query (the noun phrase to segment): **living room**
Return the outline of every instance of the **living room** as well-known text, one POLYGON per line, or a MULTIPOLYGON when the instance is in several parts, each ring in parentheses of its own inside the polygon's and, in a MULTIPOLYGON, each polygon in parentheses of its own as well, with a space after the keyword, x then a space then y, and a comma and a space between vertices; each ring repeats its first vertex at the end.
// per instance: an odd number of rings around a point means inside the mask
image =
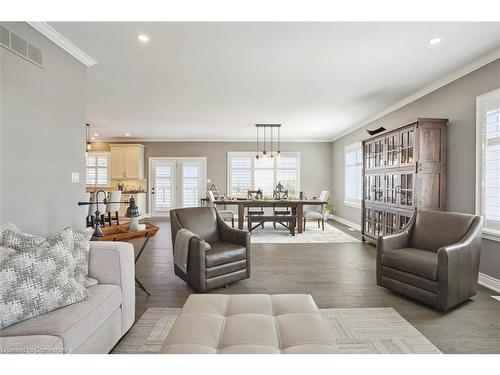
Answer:
MULTIPOLYGON (((180 6, 178 19, 131 13, 101 16, 47 13, 23 16, 22 8, 0 20, 0 351, 15 367, 20 354, 123 354, 143 361, 141 354, 160 354, 161 362, 183 367, 184 360, 173 354, 257 354, 255 365, 294 367, 294 361, 269 363, 268 354, 290 354, 306 367, 313 361, 336 361, 351 353, 346 365, 373 364, 367 354, 406 354, 409 366, 434 366, 431 354, 500 354, 500 148, 500 20, 492 19, 463 7, 462 13, 439 19, 395 13, 388 23, 386 15, 353 17, 355 9, 347 7, 345 18, 297 17, 266 19, 258 6, 247 17, 215 8, 200 17, 180 6), (320 357, 293 354, 325 354, 320 357)), ((238 366, 234 359, 215 359, 219 365, 238 366)))

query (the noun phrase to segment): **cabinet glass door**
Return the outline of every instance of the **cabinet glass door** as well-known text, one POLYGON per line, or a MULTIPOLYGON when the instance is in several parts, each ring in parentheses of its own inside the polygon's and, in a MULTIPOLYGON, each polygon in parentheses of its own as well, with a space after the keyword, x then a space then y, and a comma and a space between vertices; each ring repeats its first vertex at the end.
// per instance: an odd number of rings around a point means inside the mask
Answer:
POLYGON ((398 134, 394 134, 387 137, 386 138, 386 165, 390 167, 397 166, 399 165, 399 139, 398 134))
POLYGON ((373 195, 373 200, 374 202, 383 203, 384 199, 384 184, 383 186, 384 176, 382 175, 376 175, 374 176, 373 195))
POLYGON ((414 207, 414 178, 413 173, 404 173, 400 175, 400 183, 398 191, 399 193, 399 207, 409 208, 414 207))
POLYGON ((387 174, 385 177, 385 200, 387 205, 397 206, 398 205, 399 177, 397 174, 387 174))
POLYGON ((404 130, 400 132, 399 146, 400 152, 400 166, 414 165, 415 141, 415 131, 413 128, 411 129, 404 130))
POLYGON ((387 211, 385 213, 385 230, 384 234, 389 234, 397 232, 399 228, 398 225, 399 225, 398 220, 398 216, 397 212, 387 211))
POLYGON ((374 168, 379 168, 384 166, 384 138, 380 139, 373 142, 373 150, 374 148, 373 155, 373 160, 374 168))
POLYGON ((369 169, 374 168, 374 160, 373 158, 374 146, 373 142, 366 142, 364 146, 364 167, 365 169, 369 169))

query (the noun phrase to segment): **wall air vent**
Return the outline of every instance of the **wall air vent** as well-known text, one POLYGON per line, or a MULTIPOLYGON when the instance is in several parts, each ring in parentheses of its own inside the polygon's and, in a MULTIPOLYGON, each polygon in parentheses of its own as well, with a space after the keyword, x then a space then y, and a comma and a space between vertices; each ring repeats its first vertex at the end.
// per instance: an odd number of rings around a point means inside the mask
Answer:
POLYGON ((25 39, 13 32, 8 29, 4 26, 0 24, 0 46, 1 46, 13 52, 19 56, 40 67, 43 67, 43 54, 41 50, 25 39))

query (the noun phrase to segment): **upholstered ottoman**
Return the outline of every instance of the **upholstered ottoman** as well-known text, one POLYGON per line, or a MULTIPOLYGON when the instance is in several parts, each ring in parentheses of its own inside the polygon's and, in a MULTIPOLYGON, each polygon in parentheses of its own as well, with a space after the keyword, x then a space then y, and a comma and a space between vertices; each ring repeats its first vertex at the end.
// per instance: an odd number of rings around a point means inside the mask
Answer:
POLYGON ((173 326, 161 350, 162 353, 193 353, 204 354, 257 353, 274 354, 285 353, 335 353, 335 348, 332 334, 314 301, 310 295, 294 294, 272 295, 256 294, 238 295, 194 294, 189 297, 173 326))

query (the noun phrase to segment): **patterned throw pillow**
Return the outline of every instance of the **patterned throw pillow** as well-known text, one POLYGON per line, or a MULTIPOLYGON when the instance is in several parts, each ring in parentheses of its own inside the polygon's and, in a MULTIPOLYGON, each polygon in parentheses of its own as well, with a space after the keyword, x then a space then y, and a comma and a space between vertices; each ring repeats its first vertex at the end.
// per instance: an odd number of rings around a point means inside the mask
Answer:
POLYGON ((3 239, 4 233, 8 230, 14 232, 19 233, 20 231, 18 227, 11 223, 8 223, 0 225, 0 246, 3 246, 3 239))
MULTIPOLYGON (((88 228, 74 232, 69 228, 67 228, 74 236, 73 256, 77 265, 76 272, 76 279, 82 283, 86 287, 96 285, 98 281, 88 276, 90 245, 90 239, 93 233, 93 228, 88 228)), ((27 251, 37 246, 43 242, 45 238, 37 235, 26 233, 15 232, 8 230, 4 232, 3 241, 3 246, 14 249, 17 251, 27 251)))
POLYGON ((73 254, 77 265, 76 275, 77 273, 77 279, 80 279, 85 287, 93 286, 98 284, 98 281, 88 276, 89 268, 90 240, 94 231, 94 228, 88 228, 75 232, 74 233, 74 250, 73 254))
POLYGON ((74 244, 73 231, 68 228, 55 234, 28 251, 15 251, 0 261, 0 329, 21 321, 34 317, 83 300, 89 297, 88 291, 76 278, 76 263, 72 253, 74 244))

